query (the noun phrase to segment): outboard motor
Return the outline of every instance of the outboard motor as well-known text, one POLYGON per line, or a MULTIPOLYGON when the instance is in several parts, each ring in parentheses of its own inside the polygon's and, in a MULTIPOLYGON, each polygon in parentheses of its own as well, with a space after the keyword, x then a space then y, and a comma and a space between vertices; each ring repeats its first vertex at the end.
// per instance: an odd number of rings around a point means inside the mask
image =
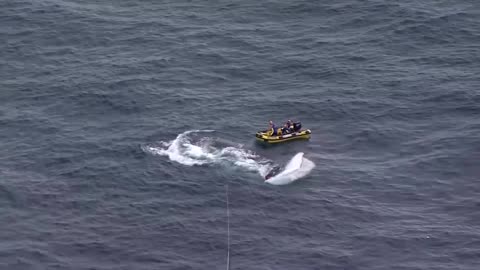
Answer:
POLYGON ((300 131, 302 126, 301 123, 302 122, 295 122, 294 124, 293 122, 294 131, 296 132, 300 131))

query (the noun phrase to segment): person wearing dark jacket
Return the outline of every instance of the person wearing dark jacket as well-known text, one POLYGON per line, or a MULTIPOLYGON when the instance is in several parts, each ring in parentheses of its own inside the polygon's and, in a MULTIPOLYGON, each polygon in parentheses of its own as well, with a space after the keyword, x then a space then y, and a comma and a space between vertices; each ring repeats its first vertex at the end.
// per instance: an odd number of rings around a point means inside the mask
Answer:
POLYGON ((269 123, 268 135, 270 136, 274 136, 277 135, 277 129, 273 122, 273 121, 270 120, 269 123))

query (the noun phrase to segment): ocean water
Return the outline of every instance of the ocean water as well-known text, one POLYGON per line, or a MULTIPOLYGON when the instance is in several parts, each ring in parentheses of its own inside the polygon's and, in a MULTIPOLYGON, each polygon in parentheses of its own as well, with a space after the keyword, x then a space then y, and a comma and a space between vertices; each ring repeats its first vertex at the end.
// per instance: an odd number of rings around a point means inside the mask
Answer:
POLYGON ((338 269, 480 269, 480 2, 471 0, 379 1, 332 0, 318 1, 195 1, 1 0, 0 13, 0 269, 338 269), (312 138, 268 147, 255 142, 254 132, 265 128, 270 119, 280 125, 288 119, 299 120, 312 131, 312 138), (274 185, 264 182, 264 175, 275 166, 285 168, 292 157, 301 151, 312 168, 286 185, 274 185))

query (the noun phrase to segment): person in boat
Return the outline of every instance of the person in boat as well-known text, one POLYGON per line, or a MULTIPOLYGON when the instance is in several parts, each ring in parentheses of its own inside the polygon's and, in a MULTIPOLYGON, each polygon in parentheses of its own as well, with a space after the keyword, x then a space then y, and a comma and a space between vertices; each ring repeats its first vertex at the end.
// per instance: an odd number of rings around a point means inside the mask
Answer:
POLYGON ((288 134, 292 131, 291 130, 287 122, 282 129, 282 133, 283 135, 288 134))
POLYGON ((300 131, 301 127, 301 122, 293 122, 292 120, 288 120, 287 123, 288 126, 291 133, 300 131))
POLYGON ((273 121, 270 120, 269 123, 269 128, 267 132, 267 133, 269 136, 273 136, 277 135, 277 129, 273 122, 273 121))
POLYGON ((267 132, 267 135, 270 136, 281 136, 282 134, 282 128, 277 128, 273 122, 274 121, 269 121, 269 128, 267 132))
POLYGON ((286 124, 288 126, 289 132, 293 133, 294 132, 295 132, 294 126, 292 120, 288 120, 286 124))

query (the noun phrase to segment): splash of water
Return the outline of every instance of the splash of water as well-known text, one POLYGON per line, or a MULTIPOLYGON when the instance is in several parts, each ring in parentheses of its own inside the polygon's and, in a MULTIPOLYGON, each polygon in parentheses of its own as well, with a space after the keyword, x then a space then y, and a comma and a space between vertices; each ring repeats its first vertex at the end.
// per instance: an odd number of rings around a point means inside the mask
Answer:
POLYGON ((157 155, 166 156, 172 161, 188 166, 211 164, 233 165, 251 171, 258 172, 263 178, 272 167, 272 161, 262 158, 250 150, 244 149, 240 146, 225 146, 220 143, 216 143, 215 138, 209 137, 203 137, 197 138, 199 133, 208 133, 214 131, 208 130, 192 130, 179 134, 174 140, 167 142, 160 142, 160 146, 147 146, 143 147, 144 151, 157 155))

